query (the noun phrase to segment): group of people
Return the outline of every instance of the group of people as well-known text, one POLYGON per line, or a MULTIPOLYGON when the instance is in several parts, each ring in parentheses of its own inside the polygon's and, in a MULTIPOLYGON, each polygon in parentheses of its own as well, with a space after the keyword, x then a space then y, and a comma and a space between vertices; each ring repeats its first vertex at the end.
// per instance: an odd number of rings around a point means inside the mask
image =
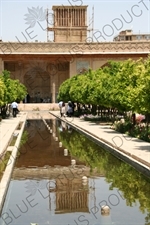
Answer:
POLYGON ((66 103, 64 101, 60 101, 59 104, 60 111, 60 115, 61 117, 65 116, 72 117, 74 114, 74 110, 76 106, 73 102, 69 101, 68 102, 66 106, 66 103))

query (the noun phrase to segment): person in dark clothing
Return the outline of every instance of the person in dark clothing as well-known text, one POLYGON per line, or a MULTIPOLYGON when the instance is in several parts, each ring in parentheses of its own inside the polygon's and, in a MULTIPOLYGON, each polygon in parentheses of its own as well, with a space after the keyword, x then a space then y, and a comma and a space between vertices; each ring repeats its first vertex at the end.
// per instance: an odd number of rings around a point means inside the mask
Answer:
POLYGON ((74 115, 74 113, 76 106, 74 102, 72 102, 72 112, 73 110, 72 115, 74 115))
POLYGON ((68 101, 67 112, 67 116, 71 117, 73 114, 73 106, 71 101, 68 101))
POLYGON ((27 103, 30 103, 30 96, 31 95, 27 94, 27 103))

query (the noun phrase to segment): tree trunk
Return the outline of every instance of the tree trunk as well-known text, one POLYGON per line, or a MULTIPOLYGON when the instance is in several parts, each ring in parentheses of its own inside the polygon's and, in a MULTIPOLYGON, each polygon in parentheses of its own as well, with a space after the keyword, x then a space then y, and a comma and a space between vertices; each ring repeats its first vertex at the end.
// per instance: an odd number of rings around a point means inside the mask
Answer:
POLYGON ((96 115, 97 105, 92 105, 92 111, 91 109, 92 114, 96 115))
POLYGON ((134 113, 132 114, 132 118, 133 126, 137 125, 136 124, 136 114, 134 113))
POLYGON ((147 136, 148 138, 148 132, 149 126, 150 114, 148 114, 150 113, 146 114, 146 124, 147 136))
POLYGON ((5 119, 6 117, 7 107, 6 106, 2 106, 1 109, 1 113, 2 119, 5 119))

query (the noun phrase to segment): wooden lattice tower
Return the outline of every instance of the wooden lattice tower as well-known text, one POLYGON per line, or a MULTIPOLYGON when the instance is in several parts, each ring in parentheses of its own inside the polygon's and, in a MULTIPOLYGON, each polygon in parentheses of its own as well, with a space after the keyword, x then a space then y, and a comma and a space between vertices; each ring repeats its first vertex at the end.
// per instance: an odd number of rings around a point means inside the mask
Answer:
MULTIPOLYGON (((52 7, 53 13, 53 26, 51 27, 48 26, 47 29, 48 32, 51 31, 54 33, 54 42, 62 43, 63 42, 67 43, 70 42, 78 43, 79 42, 85 42, 85 41, 87 37, 87 28, 88 30, 87 21, 87 7, 89 6, 54 6, 52 7)), ((48 17, 47 20, 48 22, 48 17)))

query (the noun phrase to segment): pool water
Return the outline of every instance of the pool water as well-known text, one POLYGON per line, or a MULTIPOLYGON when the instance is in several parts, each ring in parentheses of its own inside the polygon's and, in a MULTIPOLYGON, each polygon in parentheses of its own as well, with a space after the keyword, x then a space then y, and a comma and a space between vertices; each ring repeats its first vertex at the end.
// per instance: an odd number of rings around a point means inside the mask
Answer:
POLYGON ((54 132, 50 133, 43 121, 30 120, 27 124, 26 129, 29 134, 28 141, 20 150, 20 154, 17 159, 15 167, 9 187, 2 213, 1 212, 0 224, 23 225, 33 224, 44 225, 48 224, 55 225, 108 225, 112 224, 117 225, 150 225, 150 183, 149 179, 145 177, 129 165, 115 157, 91 141, 85 136, 76 131, 66 124, 56 120, 47 120, 47 122, 54 132), (104 215, 101 211, 103 206, 109 206, 109 212, 104 215), (76 166, 72 169, 71 162, 73 158, 76 162, 76 166), (64 155, 64 149, 68 149, 68 155, 64 155), (87 180, 83 181, 83 176, 87 176, 87 180), (62 142, 62 147, 59 147, 59 142, 62 142), (54 138, 58 136, 58 141, 54 138))

